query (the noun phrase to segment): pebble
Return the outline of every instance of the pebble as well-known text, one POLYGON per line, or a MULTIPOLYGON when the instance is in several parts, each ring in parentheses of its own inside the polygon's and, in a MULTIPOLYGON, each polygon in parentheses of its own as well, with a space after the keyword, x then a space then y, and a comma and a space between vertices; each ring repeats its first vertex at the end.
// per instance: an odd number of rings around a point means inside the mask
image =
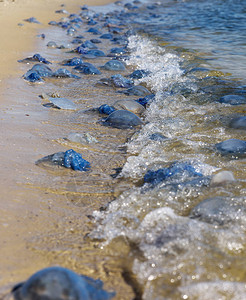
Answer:
POLYGON ((143 123, 143 122, 138 116, 131 112, 126 110, 117 110, 112 113, 105 119, 101 121, 101 124, 105 126, 109 126, 114 127, 120 129, 125 129, 132 128, 136 126, 144 124, 143 123))
POLYGON ((201 202, 192 209, 190 214, 190 218, 199 220, 205 222, 209 223, 223 225, 236 220, 243 211, 245 215, 245 208, 238 204, 224 197, 214 197, 212 198, 206 199, 201 202))
POLYGON ((246 141, 241 140, 237 139, 231 139, 215 144, 215 148, 223 155, 226 155, 234 157, 244 157, 246 154, 246 141))
POLYGON ((113 71, 118 71, 125 70, 125 65, 121 62, 117 60, 112 60, 107 62, 106 62, 104 66, 100 67, 103 69, 113 71))
POLYGON ((222 185, 227 183, 234 182, 235 180, 233 173, 229 171, 220 171, 220 172, 212 176, 210 184, 212 186, 222 185))
POLYGON ((240 117, 232 119, 229 125, 232 128, 237 129, 241 129, 246 130, 246 116, 241 116, 243 117, 240 117))
POLYGON ((139 86, 134 86, 126 90, 120 91, 119 92, 119 93, 123 93, 127 95, 133 95, 141 97, 147 96, 148 95, 152 93, 146 88, 144 86, 138 85, 139 86))
POLYGON ((121 109, 130 111, 136 114, 142 114, 145 110, 145 108, 140 104, 134 100, 117 100, 113 105, 115 108, 120 110, 121 109))

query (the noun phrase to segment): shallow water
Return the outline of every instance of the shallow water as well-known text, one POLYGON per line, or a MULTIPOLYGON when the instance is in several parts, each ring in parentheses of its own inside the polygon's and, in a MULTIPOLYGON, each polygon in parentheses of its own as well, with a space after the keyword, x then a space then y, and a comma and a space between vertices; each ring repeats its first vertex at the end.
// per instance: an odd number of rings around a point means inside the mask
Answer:
MULTIPOLYGON (((242 45, 243 32, 238 32, 239 43, 232 41, 235 60, 233 67, 227 66, 226 53, 219 42, 211 49, 216 29, 208 21, 208 10, 201 10, 201 5, 207 6, 210 2, 184 1, 169 2, 149 8, 144 6, 128 10, 119 5, 95 9, 97 11, 108 11, 107 15, 100 15, 95 18, 99 23, 98 28, 104 33, 109 29, 102 26, 108 19, 122 27, 124 34, 128 28, 137 30, 128 37, 126 68, 121 74, 126 76, 136 69, 143 69, 149 72, 147 76, 134 82, 148 88, 156 96, 141 117, 145 124, 139 128, 125 130, 101 126, 99 113, 89 110, 105 103, 112 105, 116 100, 140 98, 117 93, 117 88, 98 84, 99 80, 114 75, 114 71, 102 71, 101 75, 81 75, 82 79, 46 79, 44 84, 29 84, 21 78, 16 79, 18 89, 9 83, 8 95, 9 99, 21 94, 23 100, 6 106, 2 119, 5 123, 12 122, 12 130, 8 131, 8 144, 20 139, 17 155, 10 163, 7 159, 10 153, 5 153, 3 170, 16 169, 15 175, 7 172, 6 178, 17 183, 12 185, 17 191, 6 191, 5 199, 13 197, 7 206, 2 204, 0 209, 7 211, 2 222, 5 243, 1 250, 6 259, 1 262, 7 276, 0 278, 2 286, 24 279, 38 268, 56 264, 71 268, 80 273, 100 278, 106 282, 106 287, 117 292, 116 299, 139 299, 242 299, 246 296, 245 271, 242 266, 245 261, 245 209, 246 191, 245 158, 233 158, 221 155, 215 151, 215 144, 230 138, 244 139, 245 131, 229 128, 230 119, 245 114, 245 105, 230 105, 217 102, 221 96, 229 94, 245 95, 244 71, 237 63, 242 45), (205 222, 189 217, 191 210, 202 200, 221 195, 240 208, 235 217, 228 212, 231 222, 223 224, 205 222), (143 185, 146 171, 167 167, 174 161, 189 162, 199 174, 204 175, 204 182, 192 181, 187 174, 172 181, 164 181, 155 186, 143 185), (56 168, 49 165, 37 166, 33 163, 41 157, 72 148, 79 152, 93 166, 88 173, 56 168), (48 101, 40 99, 39 94, 58 92, 60 96, 72 100, 79 108, 75 111, 60 110, 42 106, 48 101), (232 171, 237 181, 218 186, 210 186, 210 177, 220 170, 232 171), (72 132, 90 133, 99 143, 85 144, 71 143, 65 138, 72 132), (17 136, 15 131, 20 121, 27 137, 17 136), (200 47, 199 39, 205 31, 211 39, 200 47), (151 134, 163 134, 168 139, 156 140, 150 139, 151 134), (193 18, 187 18, 187 12, 192 13, 193 18), (187 39, 187 33, 192 29, 192 35, 187 39), (221 72, 233 72, 232 77, 221 72), (174 24, 172 28, 167 27, 167 23, 174 24), (18 253, 18 260, 12 257, 18 253)), ((50 49, 45 45, 52 39, 58 44, 71 42, 73 38, 67 35, 65 30, 57 27, 41 30, 47 36, 37 44, 38 52, 52 63, 52 70, 58 69, 62 61, 79 55, 64 49, 50 49)), ((218 17, 218 24, 222 19, 222 8, 227 6, 218 1, 213 6, 213 18, 218 17)), ((90 27, 85 20, 77 34, 83 34, 83 40, 98 37, 86 32, 90 27)), ((106 39, 97 47, 108 54, 110 49, 120 46, 106 39)), ((108 60, 109 56, 85 60, 100 67, 108 60)), ((244 9, 244 3, 234 1, 238 13, 244 9)), ((32 67, 20 63, 19 67, 23 74, 32 67)), ((225 27, 221 23, 222 36, 226 35, 225 27)), ((2 134, 2 141, 7 136, 2 134)))

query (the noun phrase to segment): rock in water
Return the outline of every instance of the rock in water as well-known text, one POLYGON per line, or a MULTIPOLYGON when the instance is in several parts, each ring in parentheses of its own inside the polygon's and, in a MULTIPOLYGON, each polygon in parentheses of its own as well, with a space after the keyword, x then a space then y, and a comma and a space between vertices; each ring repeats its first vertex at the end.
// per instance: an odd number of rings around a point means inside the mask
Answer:
POLYGON ((74 58, 67 60, 64 64, 64 65, 71 66, 75 66, 82 65, 84 63, 82 59, 78 57, 74 57, 74 58))
POLYGON ((220 171, 220 172, 212 176, 210 184, 212 186, 222 185, 227 183, 235 181, 235 179, 232 172, 228 171, 220 171))
POLYGON ((101 73, 93 64, 89 63, 84 63, 80 65, 75 67, 74 69, 80 72, 81 73, 88 75, 100 75, 101 73))
POLYGON ((134 72, 129 75, 129 77, 131 77, 133 79, 140 79, 150 74, 150 72, 145 70, 135 70, 134 72))
POLYGON ((103 282, 100 280, 95 280, 92 278, 83 275, 79 275, 72 271, 68 269, 60 267, 50 267, 41 270, 32 275, 26 282, 18 284, 13 288, 12 293, 15 300, 85 300, 106 300, 110 299, 114 297, 115 293, 110 293, 104 290, 103 289, 103 282))
POLYGON ((81 133, 83 134, 76 132, 71 132, 73 133, 69 133, 66 139, 71 142, 85 144, 98 143, 98 140, 90 134, 88 133, 81 133))
POLYGON ((246 98, 242 96, 238 95, 226 95, 222 97, 218 100, 218 102, 226 104, 235 105, 239 105, 246 104, 246 98))
POLYGON ((157 141, 163 141, 168 139, 167 137, 160 133, 156 132, 156 133, 151 134, 149 137, 150 140, 157 141))
POLYGON ((107 62, 106 62, 104 66, 100 67, 103 69, 112 71, 116 71, 125 70, 125 65, 121 62, 117 60, 112 60, 107 62))
POLYGON ((76 152, 72 149, 71 149, 64 152, 58 152, 44 157, 36 162, 36 165, 49 165, 60 166, 68 168, 72 168, 73 170, 86 171, 90 169, 90 163, 82 158, 81 154, 80 154, 76 152))
POLYGON ((238 129, 246 130, 246 116, 241 116, 243 117, 240 117, 232 119, 229 125, 231 128, 238 129))
POLYGON ((144 183, 148 183, 149 184, 153 187, 164 181, 175 182, 175 183, 179 182, 183 182, 189 180, 199 177, 203 176, 201 173, 197 172, 194 166, 189 163, 185 162, 175 162, 170 166, 166 168, 162 168, 155 171, 151 170, 148 170, 144 177, 144 183))
POLYGON ((124 88, 128 88, 132 87, 134 83, 133 82, 133 81, 124 77, 120 74, 116 74, 116 75, 111 76, 111 80, 112 80, 114 86, 117 87, 124 88))
POLYGON ((204 200, 193 208, 190 214, 190 217, 194 219, 198 219, 205 222, 210 223, 216 223, 220 225, 222 225, 234 220, 238 218, 240 214, 245 213, 245 208, 229 199, 222 197, 215 197, 207 199, 204 200))
POLYGON ((116 127, 114 128, 124 129, 131 128, 135 126, 142 125, 143 123, 141 119, 138 116, 131 112, 126 110, 116 110, 116 111, 110 114, 106 119, 102 120, 102 125, 107 126, 116 127))
POLYGON ((36 74, 40 77, 49 77, 53 76, 53 72, 48 66, 41 64, 35 64, 33 67, 24 74, 24 79, 29 80, 30 76, 36 76, 36 74), (34 73, 34 75, 30 75, 33 73, 34 73))
POLYGON ((146 108, 147 105, 151 103, 154 99, 155 98, 155 94, 152 94, 148 95, 143 98, 140 98, 136 101, 146 108))
POLYGON ((224 141, 215 145, 216 149, 223 155, 226 155, 234 157, 244 157, 246 154, 246 141, 241 140, 237 139, 231 139, 224 141))
POLYGON ((136 114, 142 114, 145 110, 145 108, 140 104, 134 100, 119 100, 115 102, 113 106, 117 109, 122 109, 130 111, 136 114))
POLYGON ((80 79, 80 77, 71 73, 70 71, 64 68, 61 68, 59 69, 53 73, 52 77, 63 78, 73 78, 80 79))
POLYGON ((144 86, 138 85, 139 86, 134 86, 128 89, 123 91, 119 91, 119 93, 123 93, 127 95, 133 95, 141 97, 144 97, 152 93, 146 88, 144 86))

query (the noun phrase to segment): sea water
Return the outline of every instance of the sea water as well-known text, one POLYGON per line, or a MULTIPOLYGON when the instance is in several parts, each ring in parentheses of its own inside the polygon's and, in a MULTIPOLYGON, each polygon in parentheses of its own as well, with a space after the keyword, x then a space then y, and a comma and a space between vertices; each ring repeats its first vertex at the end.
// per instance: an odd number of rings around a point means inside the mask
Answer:
MULTIPOLYGON (((241 105, 222 104, 218 100, 223 96, 232 94, 246 97, 245 78, 246 46, 245 42, 246 24, 245 20, 246 2, 237 0, 215 1, 177 1, 144 2, 144 6, 136 0, 128 9, 127 20, 133 33, 128 39, 129 58, 125 63, 138 69, 147 71, 149 75, 135 81, 148 87, 155 95, 154 99, 148 104, 144 115, 146 124, 131 137, 126 144, 128 157, 118 178, 133 182, 135 186, 124 192, 102 212, 94 211, 97 227, 90 236, 99 239, 107 248, 114 240, 122 240, 131 247, 129 258, 132 262, 131 273, 140 288, 140 299, 242 299, 246 297, 245 271, 243 265, 246 261, 245 227, 246 223, 245 206, 246 194, 245 158, 223 156, 215 150, 215 144, 230 139, 245 139, 245 130, 233 129, 229 126, 231 119, 245 115, 245 104, 241 105), (239 203, 238 213, 229 222, 219 223, 190 217, 192 209, 204 200, 214 197, 225 197, 232 205, 239 203), (143 182, 147 170, 156 171, 176 162, 190 163, 204 177, 204 181, 188 180, 185 174, 174 181, 164 180, 153 186, 143 182), (237 180, 217 187, 210 184, 211 176, 222 170, 232 171, 237 180), (164 138, 151 139, 154 134, 164 138)), ((226 211, 227 216, 233 215, 233 208, 226 211)))

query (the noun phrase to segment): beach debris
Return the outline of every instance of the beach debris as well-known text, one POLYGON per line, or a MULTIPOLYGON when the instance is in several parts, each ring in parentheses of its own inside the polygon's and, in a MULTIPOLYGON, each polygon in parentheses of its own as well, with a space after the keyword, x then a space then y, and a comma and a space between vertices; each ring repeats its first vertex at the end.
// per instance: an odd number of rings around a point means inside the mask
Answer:
POLYGON ((96 280, 92 278, 83 275, 79 275, 71 270, 66 268, 56 266, 42 269, 35 273, 26 281, 18 284, 13 288, 12 293, 15 300, 39 300, 43 299, 48 300, 57 300, 55 299, 64 300, 68 299, 75 300, 108 300, 115 296, 115 292, 108 292, 103 289, 103 282, 98 279, 96 280))
POLYGON ((88 171, 90 168, 90 163, 84 159, 82 158, 81 154, 78 153, 72 149, 71 149, 64 152, 58 152, 44 157, 36 161, 36 165, 46 166, 47 165, 59 166, 67 168, 70 168, 76 171, 88 171))

